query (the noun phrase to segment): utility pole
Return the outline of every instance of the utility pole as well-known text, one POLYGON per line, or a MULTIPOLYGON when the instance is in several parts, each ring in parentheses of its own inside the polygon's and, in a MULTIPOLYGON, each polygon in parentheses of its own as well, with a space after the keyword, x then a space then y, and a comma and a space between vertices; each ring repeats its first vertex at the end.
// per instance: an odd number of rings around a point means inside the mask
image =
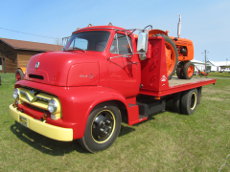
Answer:
MULTIPOLYGON (((205 64, 205 72, 207 72, 207 55, 208 51, 206 50, 204 50, 204 56, 205 60, 204 58, 205 62, 204 60, 205 64)), ((202 54, 203 54, 203 53, 202 52, 202 54)))
POLYGON ((226 66, 228 66, 228 58, 226 58, 226 66))
POLYGON ((204 50, 205 58, 205 73, 207 70, 207 52, 208 51, 204 50))

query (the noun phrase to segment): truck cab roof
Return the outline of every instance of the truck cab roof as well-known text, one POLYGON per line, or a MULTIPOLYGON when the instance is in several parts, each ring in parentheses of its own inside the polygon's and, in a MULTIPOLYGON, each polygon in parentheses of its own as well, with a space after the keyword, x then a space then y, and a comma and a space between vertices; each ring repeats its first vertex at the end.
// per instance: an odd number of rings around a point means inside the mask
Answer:
POLYGON ((75 33, 80 31, 91 30, 126 30, 126 29, 119 27, 115 26, 111 26, 105 25, 103 26, 92 26, 78 29, 72 33, 75 33))

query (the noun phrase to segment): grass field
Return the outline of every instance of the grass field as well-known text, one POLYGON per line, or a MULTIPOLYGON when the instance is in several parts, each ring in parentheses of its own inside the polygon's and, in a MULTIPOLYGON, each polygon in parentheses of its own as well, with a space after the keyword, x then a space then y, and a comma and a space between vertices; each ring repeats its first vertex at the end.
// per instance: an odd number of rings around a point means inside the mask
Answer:
POLYGON ((107 150, 94 154, 87 153, 75 142, 66 143, 54 141, 44 137, 14 123, 8 113, 8 105, 13 101, 12 96, 14 77, 12 74, 0 74, 2 78, 2 86, 0 86, 0 172, 23 171, 45 171, 123 171, 165 171, 169 172, 190 171, 217 171, 224 164, 222 171, 230 171, 230 158, 226 159, 227 155, 230 154, 230 79, 218 79, 217 84, 208 86, 203 89, 203 95, 201 103, 194 114, 190 116, 175 114, 177 113, 165 112, 155 116, 150 120, 141 124, 131 127, 123 125, 120 135, 114 144, 107 150))
POLYGON ((213 72, 209 73, 209 76, 216 78, 214 77, 218 78, 217 77, 225 78, 228 79, 226 78, 230 79, 230 72, 222 72, 224 73, 216 72, 213 72))

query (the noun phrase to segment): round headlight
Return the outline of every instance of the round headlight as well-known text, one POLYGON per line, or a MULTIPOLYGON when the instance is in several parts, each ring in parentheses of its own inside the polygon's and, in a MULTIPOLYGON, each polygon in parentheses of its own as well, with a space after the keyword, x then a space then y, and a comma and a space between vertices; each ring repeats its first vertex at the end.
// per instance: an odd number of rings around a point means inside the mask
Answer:
POLYGON ((53 113, 57 110, 58 104, 54 99, 51 99, 48 104, 48 111, 51 113, 53 113))
POLYGON ((19 97, 19 90, 16 88, 13 93, 13 98, 16 99, 19 97))

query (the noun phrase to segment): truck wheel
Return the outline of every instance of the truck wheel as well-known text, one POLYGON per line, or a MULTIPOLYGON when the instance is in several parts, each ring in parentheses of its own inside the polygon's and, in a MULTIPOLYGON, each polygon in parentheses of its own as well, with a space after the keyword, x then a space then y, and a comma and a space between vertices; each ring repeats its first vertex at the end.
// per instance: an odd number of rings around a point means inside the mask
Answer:
POLYGON ((24 74, 22 70, 21 69, 17 69, 15 73, 15 77, 16 81, 18 81, 24 78, 24 74))
POLYGON ((197 106, 198 102, 198 93, 197 89, 193 89, 191 90, 190 90, 186 92, 183 93, 181 99, 181 112, 184 114, 192 114, 195 110, 197 106))
POLYGON ((180 103, 181 97, 181 95, 179 94, 174 94, 168 101, 167 99, 166 105, 166 109, 173 112, 180 113, 181 113, 180 103))
POLYGON ((165 42, 165 46, 166 60, 167 73, 168 79, 171 79, 173 74, 175 73, 176 68, 178 60, 178 52, 175 44, 172 39, 167 36, 168 35, 160 34, 156 34, 156 36, 160 36, 164 38, 165 42))
POLYGON ((202 87, 199 87, 198 90, 198 99, 197 104, 200 104, 202 95, 202 87))
POLYGON ((95 152, 103 150, 111 146, 119 134, 121 126, 121 113, 117 106, 113 105, 102 105, 104 106, 99 106, 95 108, 94 109, 91 113, 88 119, 85 133, 83 137, 79 140, 82 147, 89 151, 90 152, 95 152))
POLYGON ((185 62, 183 69, 183 71, 185 79, 191 79, 193 76, 195 68, 193 63, 189 61, 185 62))

